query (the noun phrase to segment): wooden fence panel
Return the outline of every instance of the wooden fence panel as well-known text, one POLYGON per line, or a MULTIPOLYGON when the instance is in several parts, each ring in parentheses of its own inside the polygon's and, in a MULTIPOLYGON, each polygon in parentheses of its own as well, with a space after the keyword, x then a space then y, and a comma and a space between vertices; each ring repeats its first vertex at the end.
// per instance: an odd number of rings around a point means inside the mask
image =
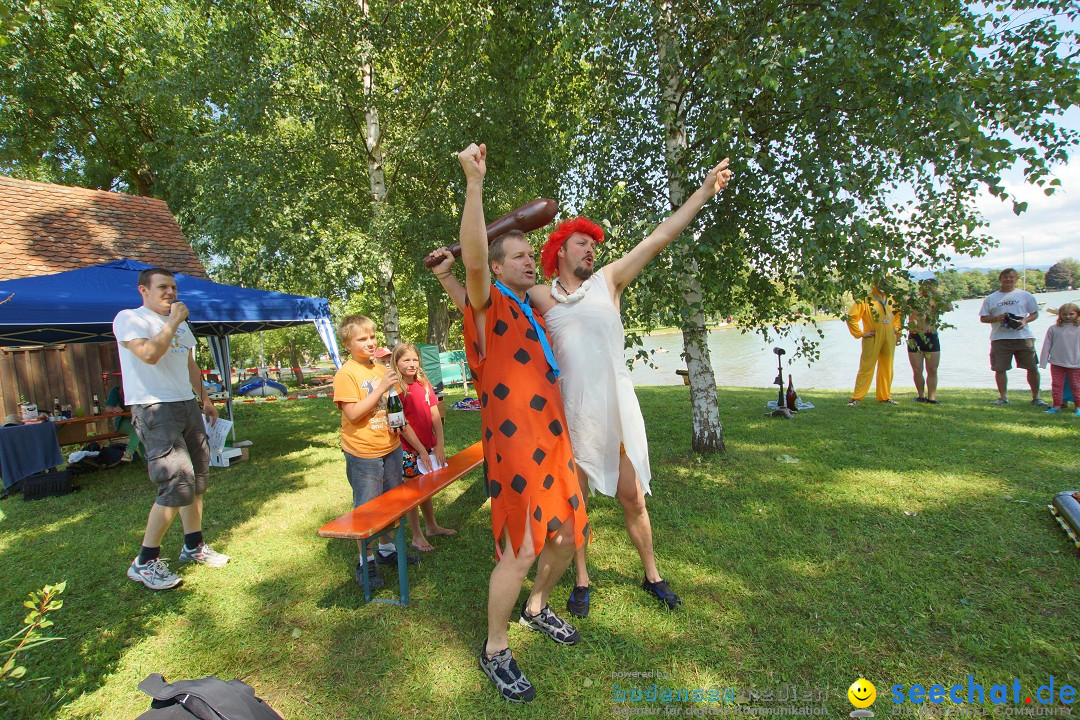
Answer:
POLYGON ((80 408, 88 414, 92 411, 93 396, 97 395, 102 409, 110 387, 120 382, 118 353, 115 343, 82 343, 38 348, 0 348, 0 417, 17 411, 20 393, 26 400, 37 403, 42 412, 51 412, 54 398, 58 398, 61 404, 70 404, 73 409, 80 408))

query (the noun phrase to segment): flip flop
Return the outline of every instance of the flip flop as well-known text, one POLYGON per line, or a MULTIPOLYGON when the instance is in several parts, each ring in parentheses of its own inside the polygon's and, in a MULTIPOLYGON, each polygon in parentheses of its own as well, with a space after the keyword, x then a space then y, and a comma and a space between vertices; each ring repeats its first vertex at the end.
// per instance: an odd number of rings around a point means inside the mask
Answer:
POLYGON ((442 528, 438 531, 426 531, 426 535, 443 536, 449 537, 456 535, 457 531, 453 529, 447 528, 442 528))
POLYGON ((420 552, 431 552, 436 549, 433 545, 421 546, 417 545, 414 543, 410 543, 410 546, 414 549, 420 552))

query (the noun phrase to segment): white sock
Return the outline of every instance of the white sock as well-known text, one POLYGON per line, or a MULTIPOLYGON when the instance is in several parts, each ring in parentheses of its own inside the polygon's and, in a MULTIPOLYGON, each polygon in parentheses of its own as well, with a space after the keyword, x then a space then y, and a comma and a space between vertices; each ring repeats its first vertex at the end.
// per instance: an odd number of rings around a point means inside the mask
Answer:
POLYGON ((396 551, 396 546, 392 543, 383 543, 379 542, 379 551, 381 555, 386 556, 396 551))

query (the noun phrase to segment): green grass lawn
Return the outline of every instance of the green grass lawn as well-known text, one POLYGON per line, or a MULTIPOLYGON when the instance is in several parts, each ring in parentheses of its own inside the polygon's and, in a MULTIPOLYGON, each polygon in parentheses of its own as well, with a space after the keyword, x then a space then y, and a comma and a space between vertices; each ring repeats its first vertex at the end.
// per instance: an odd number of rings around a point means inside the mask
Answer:
MULTIPOLYGON (((435 500, 439 521, 460 531, 456 538, 433 538, 436 548, 411 575, 411 607, 366 604, 353 580, 354 542, 318 538, 317 527, 349 509, 351 498, 337 441, 338 416, 329 399, 238 407, 240 437, 254 440, 250 462, 212 471, 205 526, 208 541, 234 559, 223 569, 183 567, 184 586, 156 594, 125 578, 126 568, 137 551, 153 493, 142 464, 87 476, 77 494, 31 502, 11 498, 0 505, 0 632, 7 636, 21 625, 27 593, 46 584, 68 581, 54 631, 67 639, 27 654, 28 676, 49 678, 17 690, 0 690, 0 718, 130 718, 150 706, 135 685, 153 671, 173 681, 210 675, 243 679, 288 719, 428 717, 606 717, 647 703, 613 700, 614 689, 733 689, 737 696, 795 686, 824 698, 827 717, 844 717, 853 709, 846 696, 848 685, 863 675, 877 686, 876 717, 894 717, 890 686, 966 683, 969 674, 985 687, 1019 678, 1027 695, 1044 683, 1080 685, 1080 561, 1045 507, 1055 492, 1080 487, 1076 464, 1080 417, 1047 415, 1027 405, 992 408, 990 391, 944 391, 940 407, 919 404, 846 406, 847 392, 809 392, 817 408, 788 423, 762 416, 770 390, 721 389, 720 396, 728 453, 708 458, 692 455, 687 388, 639 388, 651 440, 654 497, 649 502, 660 570, 686 602, 678 612, 666 611, 640 591, 641 569, 615 501, 598 497, 589 508, 596 537, 591 557, 594 591, 592 615, 578 623, 582 644, 568 649, 515 624, 509 633, 516 657, 538 690, 529 706, 509 706, 496 695, 474 660, 484 635, 487 581, 493 560, 489 513, 479 471, 448 489, 435 500), (663 674, 649 679, 616 677, 636 670, 663 674)), ((448 412, 448 452, 479 439, 479 413, 448 412)), ((720 711, 722 702, 648 703, 653 710, 720 711)), ((175 558, 182 539, 178 520, 164 541, 163 556, 175 558)), ((551 598, 560 612, 572 583, 568 573, 551 598)), ((386 570, 385 598, 396 592, 395 572, 386 570)), ((947 706, 919 706, 927 716, 943 716, 947 706)), ((745 706, 777 706, 774 701, 740 701, 745 706)))

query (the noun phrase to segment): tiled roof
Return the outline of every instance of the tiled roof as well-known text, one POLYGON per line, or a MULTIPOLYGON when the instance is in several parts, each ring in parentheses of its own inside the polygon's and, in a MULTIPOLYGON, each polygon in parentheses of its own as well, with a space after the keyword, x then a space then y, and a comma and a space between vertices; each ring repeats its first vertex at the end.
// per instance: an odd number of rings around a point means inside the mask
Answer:
POLYGON ((141 261, 199 277, 207 277, 205 270, 164 201, 118 193, 19 180, 0 175, 0 280, 51 274, 124 258, 141 261))

